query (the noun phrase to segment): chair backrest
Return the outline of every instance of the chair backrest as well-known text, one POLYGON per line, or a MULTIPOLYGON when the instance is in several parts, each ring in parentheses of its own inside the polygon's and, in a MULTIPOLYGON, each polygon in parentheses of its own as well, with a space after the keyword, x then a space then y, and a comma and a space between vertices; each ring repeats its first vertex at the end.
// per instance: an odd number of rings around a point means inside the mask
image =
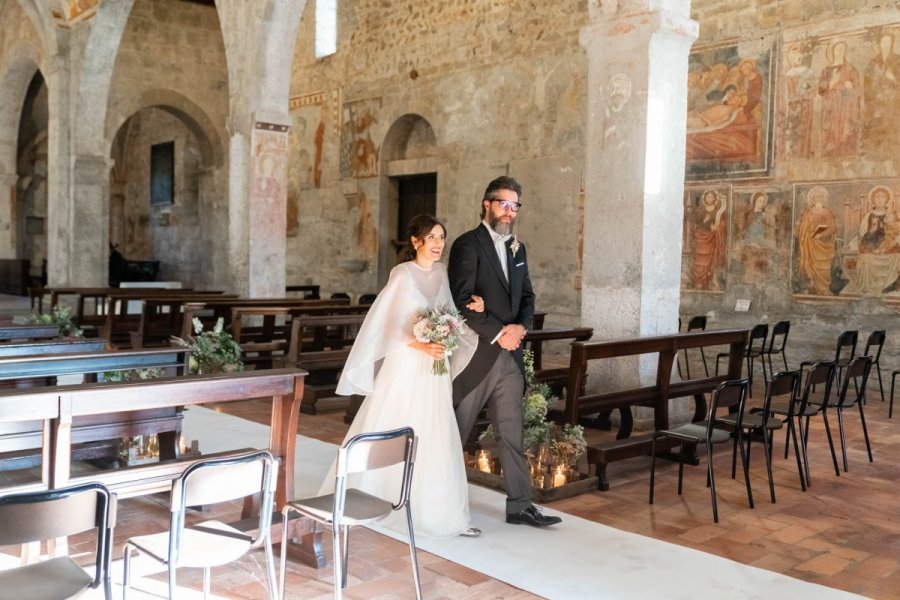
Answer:
POLYGON ((363 305, 371 305, 375 300, 378 294, 372 293, 366 293, 359 296, 358 304, 363 305))
POLYGON ((799 391, 800 383, 800 373, 796 370, 791 371, 781 371, 773 375, 769 381, 767 386, 766 393, 762 409, 763 418, 763 422, 769 418, 772 400, 778 397, 787 397, 789 406, 793 405, 799 391))
POLYGON ((96 589, 108 576, 111 553, 112 533, 116 518, 116 497, 101 483, 89 483, 60 489, 10 495, 0 498, 0 546, 14 545, 69 536, 93 529, 97 529, 96 562, 95 575, 91 587, 96 589))
POLYGON ((408 499, 416 451, 417 439, 411 426, 380 432, 361 433, 346 441, 338 450, 335 485, 335 511, 340 506, 342 512, 343 496, 346 491, 346 479, 349 474, 383 468, 399 464, 404 464, 401 486, 395 508, 403 507, 408 499))
POLYGON ((779 321, 773 326, 769 340, 767 352, 771 354, 777 353, 782 351, 786 344, 790 328, 790 321, 779 321))
POLYGON ((854 357, 858 339, 858 331, 854 330, 843 331, 838 337, 837 341, 835 357, 835 362, 837 363, 843 359, 848 361, 854 357), (846 352, 848 356, 843 356, 846 352))
POLYGON ((836 402, 838 406, 845 407, 860 402, 864 402, 867 381, 871 366, 873 362, 870 356, 857 356, 851 360, 846 369, 842 380, 839 396, 836 402))
POLYGON ((707 317, 702 315, 692 317, 688 323, 687 331, 705 330, 707 325, 707 317))
POLYGON ((247 453, 200 461, 187 468, 181 476, 173 482, 170 503, 171 518, 170 523, 171 539, 175 557, 179 556, 186 509, 191 506, 207 505, 225 502, 258 494, 262 496, 260 507, 257 535, 251 542, 251 546, 261 545, 268 535, 271 523, 271 507, 277 482, 277 461, 267 450, 247 453))
POLYGON ((707 417, 707 428, 706 435, 707 439, 711 439, 717 415, 720 409, 729 409, 730 413, 736 413, 735 428, 741 429, 746 398, 749 385, 749 380, 746 378, 738 380, 731 380, 722 382, 713 393, 707 417))
POLYGON ((880 357, 886 337, 886 334, 884 330, 874 330, 869 336, 867 340, 865 350, 863 354, 872 358, 872 364, 879 364, 880 357))
POLYGON ((750 332, 747 349, 747 354, 760 353, 765 349, 765 344, 768 334, 768 324, 762 323, 753 327, 750 332))
POLYGON ((811 365, 806 377, 796 410, 794 414, 798 414, 802 415, 805 411, 808 404, 813 389, 817 386, 824 386, 821 402, 823 406, 828 404, 832 388, 832 384, 835 378, 836 364, 832 361, 820 361, 811 365))

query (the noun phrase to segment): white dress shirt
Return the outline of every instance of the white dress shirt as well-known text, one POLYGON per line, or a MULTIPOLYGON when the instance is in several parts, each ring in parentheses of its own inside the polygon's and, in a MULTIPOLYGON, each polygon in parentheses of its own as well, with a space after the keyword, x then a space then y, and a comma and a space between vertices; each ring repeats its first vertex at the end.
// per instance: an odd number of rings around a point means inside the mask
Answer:
POLYGON ((509 234, 503 235, 496 233, 486 221, 483 221, 484 226, 488 229, 494 243, 502 269, 508 283, 509 277, 506 243, 510 239, 511 235, 509 234))

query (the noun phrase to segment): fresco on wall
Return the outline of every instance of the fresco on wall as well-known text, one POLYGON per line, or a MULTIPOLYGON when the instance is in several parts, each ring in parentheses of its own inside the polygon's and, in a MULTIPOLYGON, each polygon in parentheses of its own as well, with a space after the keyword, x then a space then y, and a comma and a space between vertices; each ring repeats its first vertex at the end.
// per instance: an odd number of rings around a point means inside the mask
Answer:
POLYGON ((900 60, 896 42, 900 36, 900 27, 892 26, 846 33, 832 37, 786 41, 780 86, 779 133, 778 147, 787 163, 789 177, 802 173, 805 178, 833 179, 896 175, 894 157, 900 149, 900 130, 894 125, 900 114, 900 60))
POLYGON ((732 193, 732 246, 731 259, 737 263, 731 266, 742 281, 761 284, 774 277, 787 274, 785 268, 780 268, 776 255, 779 240, 790 240, 791 228, 791 203, 785 201, 782 191, 754 188, 741 189, 735 188, 732 193))
POLYGON ((727 186, 714 186, 705 188, 686 189, 683 234, 682 269, 682 287, 688 290, 718 292, 723 292, 725 288, 725 269, 727 260, 728 220, 728 210, 730 190, 727 186))
POLYGON ((862 296, 900 296, 900 210, 895 199, 900 192, 900 180, 870 180, 864 181, 797 184, 794 189, 794 229, 793 292, 798 295, 856 298, 862 296))
POLYGON ((60 26, 67 28, 78 22, 90 19, 96 12, 101 0, 58 0, 51 5, 51 15, 56 19, 60 26))
POLYGON ((688 78, 686 176, 690 179, 731 178, 757 177, 768 174, 771 160, 772 68, 773 49, 750 53, 741 50, 737 44, 700 49, 690 54, 688 78))
POLYGON ((378 175, 379 150, 374 143, 372 135, 372 127, 377 121, 376 117, 381 107, 381 98, 344 103, 343 107, 341 135, 340 169, 341 177, 373 177, 378 175))

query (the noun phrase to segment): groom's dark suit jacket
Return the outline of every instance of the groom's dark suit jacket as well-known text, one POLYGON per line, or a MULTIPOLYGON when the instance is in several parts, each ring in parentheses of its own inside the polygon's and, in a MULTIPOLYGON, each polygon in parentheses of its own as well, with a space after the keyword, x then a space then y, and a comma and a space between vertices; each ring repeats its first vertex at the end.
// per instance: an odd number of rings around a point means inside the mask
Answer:
MULTIPOLYGON (((474 356, 464 371, 454 381, 454 399, 457 403, 482 380, 503 350, 497 343, 490 344, 505 324, 520 324, 527 329, 531 328, 534 312, 534 294, 530 279, 525 247, 521 243, 514 255, 510 248, 512 239, 506 242, 509 283, 505 277, 490 232, 481 224, 476 228, 461 235, 453 244, 450 252, 448 272, 454 302, 466 320, 466 324, 479 335, 478 346, 474 356), (473 294, 484 298, 485 308, 483 314, 466 309, 473 294)), ((523 370, 523 347, 514 353, 518 363, 523 370)))

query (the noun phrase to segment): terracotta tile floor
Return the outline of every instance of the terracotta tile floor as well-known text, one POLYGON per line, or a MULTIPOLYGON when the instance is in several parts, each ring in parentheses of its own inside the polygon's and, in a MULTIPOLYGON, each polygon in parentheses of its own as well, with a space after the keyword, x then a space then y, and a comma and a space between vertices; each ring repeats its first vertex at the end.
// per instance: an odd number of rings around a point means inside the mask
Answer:
MULTIPOLYGON (((709 491, 705 486, 705 457, 699 467, 685 466, 684 496, 677 496, 677 464, 665 461, 658 462, 655 505, 647 504, 649 458, 634 458, 609 466, 610 491, 597 491, 552 503, 554 509, 624 530, 708 552, 801 579, 875 598, 900 598, 900 515, 896 500, 900 492, 900 417, 887 420, 887 403, 881 403, 876 379, 865 410, 875 462, 868 463, 858 412, 849 410, 845 415, 849 470, 836 478, 821 419, 812 421, 809 448, 812 488, 802 493, 793 454, 784 460, 784 433, 777 433, 773 467, 777 503, 770 502, 762 444, 754 443, 751 455, 751 481, 756 509, 749 509, 743 481, 730 479, 731 449, 721 445, 715 453, 720 524, 712 523, 709 491)), ((381 568, 385 560, 406 566, 404 546, 367 531, 354 540, 351 597, 407 597, 405 573, 381 568)), ((531 598, 535 597, 438 558, 430 556, 421 562, 427 597, 468 598, 531 598)), ((338 444, 345 433, 342 403, 334 402, 315 416, 301 415, 299 433, 338 444)), ((318 573, 294 566, 288 584, 297 599, 315 596, 306 588, 327 592, 329 568, 318 573)), ((260 401, 225 407, 225 411, 261 422, 268 421, 268 406, 260 401)), ((589 431, 591 440, 613 435, 608 432, 589 431)), ((831 415, 832 426, 836 437, 836 419, 831 415)))

